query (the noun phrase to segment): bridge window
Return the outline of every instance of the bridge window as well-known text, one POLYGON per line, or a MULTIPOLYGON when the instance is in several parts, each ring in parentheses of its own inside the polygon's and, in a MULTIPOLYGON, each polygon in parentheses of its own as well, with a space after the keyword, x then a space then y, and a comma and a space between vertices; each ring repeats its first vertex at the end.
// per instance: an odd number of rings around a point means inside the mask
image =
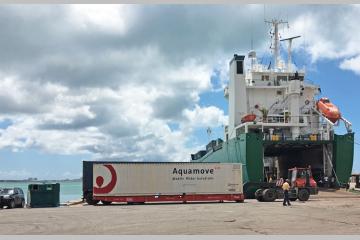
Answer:
POLYGON ((243 61, 237 61, 237 74, 243 74, 243 61))
POLYGON ((277 76, 277 81, 287 81, 287 76, 277 76))

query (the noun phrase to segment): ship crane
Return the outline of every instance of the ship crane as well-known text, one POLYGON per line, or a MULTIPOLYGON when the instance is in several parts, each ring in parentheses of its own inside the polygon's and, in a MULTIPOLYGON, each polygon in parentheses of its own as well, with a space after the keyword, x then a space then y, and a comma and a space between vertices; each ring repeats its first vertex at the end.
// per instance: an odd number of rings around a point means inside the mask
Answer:
POLYGON ((343 117, 341 117, 342 122, 343 121, 348 132, 349 133, 353 132, 352 131, 352 123, 348 121, 348 120, 343 117))

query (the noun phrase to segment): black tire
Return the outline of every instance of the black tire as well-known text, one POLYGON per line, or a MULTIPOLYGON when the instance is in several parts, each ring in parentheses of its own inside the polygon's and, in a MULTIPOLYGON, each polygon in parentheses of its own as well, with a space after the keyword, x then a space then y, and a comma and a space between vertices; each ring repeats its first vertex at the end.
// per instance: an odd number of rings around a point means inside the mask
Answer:
POLYGON ((101 201, 103 205, 109 205, 113 202, 109 201, 102 201, 104 200, 101 201))
POLYGON ((92 194, 93 193, 89 192, 85 194, 85 201, 90 205, 95 205, 99 203, 99 200, 94 200, 92 196, 92 194))
POLYGON ((296 201, 297 200, 296 196, 295 198, 291 197, 291 199, 289 196, 289 200, 292 201, 296 201))
POLYGON ((306 189, 300 189, 298 192, 298 199, 301 201, 307 201, 309 199, 310 195, 309 191, 306 189))
POLYGON ((265 189, 262 193, 262 194, 264 201, 269 202, 273 202, 276 198, 276 192, 272 189, 265 189))
POLYGON ((25 200, 20 201, 22 202, 16 207, 20 208, 24 208, 25 206, 25 200))
POLYGON ((277 190, 276 193, 276 198, 279 199, 284 199, 284 191, 282 190, 277 190))
POLYGON ((262 191, 264 190, 260 189, 258 189, 256 190, 254 196, 255 194, 255 199, 256 199, 260 202, 264 201, 263 200, 262 191))
POLYGON ((11 200, 8 205, 8 208, 11 209, 16 207, 15 201, 13 200, 11 200))

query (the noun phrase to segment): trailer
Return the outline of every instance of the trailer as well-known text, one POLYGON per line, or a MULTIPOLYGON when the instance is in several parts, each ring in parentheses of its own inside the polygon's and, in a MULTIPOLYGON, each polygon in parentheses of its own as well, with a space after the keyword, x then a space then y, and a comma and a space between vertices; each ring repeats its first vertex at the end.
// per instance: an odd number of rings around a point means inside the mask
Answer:
POLYGON ((135 203, 158 202, 180 202, 184 203, 188 202, 227 201, 244 202, 242 175, 242 165, 229 163, 200 163, 178 162, 116 162, 94 161, 83 161, 83 196, 85 201, 89 204, 94 205, 101 202, 106 205, 115 202, 121 202, 130 204, 135 203))

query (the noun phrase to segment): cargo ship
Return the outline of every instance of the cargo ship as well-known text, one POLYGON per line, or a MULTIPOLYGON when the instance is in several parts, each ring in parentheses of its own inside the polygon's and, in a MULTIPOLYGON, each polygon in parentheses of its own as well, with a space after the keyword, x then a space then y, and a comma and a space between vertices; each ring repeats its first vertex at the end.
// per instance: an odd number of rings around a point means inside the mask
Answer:
POLYGON ((288 23, 281 20, 274 19, 266 22, 271 26, 271 39, 272 60, 268 66, 258 63, 255 50, 251 50, 247 56, 235 54, 230 62, 229 73, 229 84, 224 90, 224 96, 228 101, 229 123, 224 128, 224 139, 211 140, 206 149, 191 155, 191 162, 241 163, 243 167, 244 194, 246 198, 253 198, 259 184, 281 178, 287 178, 288 169, 296 167, 305 168, 310 167, 315 181, 322 187, 337 187, 347 183, 352 172, 354 151, 354 133, 351 128, 351 123, 343 117, 338 107, 325 97, 320 98, 321 88, 306 78, 304 69, 296 69, 291 59, 291 53, 292 41, 301 36, 279 39, 279 26, 288 23), (287 44, 287 63, 282 59, 280 53, 280 42, 287 44), (346 134, 335 134, 334 129, 342 123, 346 126, 346 134), (245 69, 244 60, 249 61, 249 69, 245 69))

